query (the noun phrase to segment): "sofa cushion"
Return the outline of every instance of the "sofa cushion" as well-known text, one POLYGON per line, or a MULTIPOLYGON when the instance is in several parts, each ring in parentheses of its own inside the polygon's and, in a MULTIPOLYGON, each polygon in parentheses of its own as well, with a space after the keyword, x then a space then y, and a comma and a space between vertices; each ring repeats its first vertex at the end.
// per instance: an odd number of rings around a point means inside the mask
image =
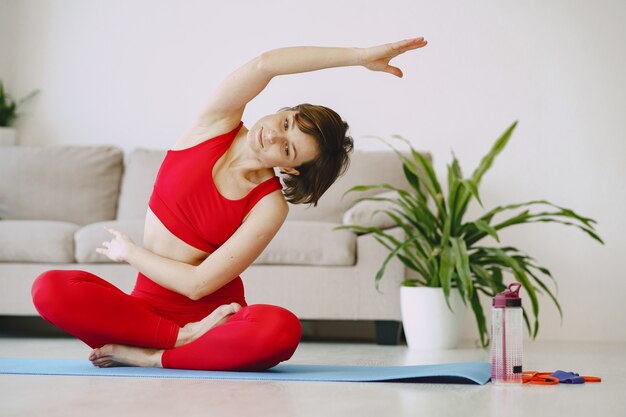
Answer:
POLYGON ((135 243, 141 245, 143 241, 144 220, 123 220, 100 222, 88 225, 77 230, 74 236, 75 246, 75 257, 78 263, 115 263, 107 257, 96 252, 95 249, 102 247, 102 243, 113 238, 111 234, 104 229, 105 226, 118 230, 123 233, 128 235, 135 243))
POLYGON ((144 218, 148 207, 148 203, 159 168, 166 155, 166 150, 149 150, 140 148, 132 151, 129 155, 121 186, 121 191, 117 214, 117 219, 139 219, 144 218))
POLYGON ((338 179, 326 192, 319 201, 317 207, 306 205, 292 205, 288 219, 293 220, 315 220, 341 223, 344 212, 353 205, 358 198, 378 194, 381 190, 371 190, 364 192, 358 192, 350 193, 344 196, 344 193, 352 187, 358 185, 363 185, 387 183, 403 188, 410 187, 403 173, 401 161, 393 151, 373 151, 355 150, 350 157, 350 164, 346 174, 338 179))
MULTIPOLYGON (((390 201, 382 200, 364 200, 356 203, 344 213, 343 220, 343 224, 350 225, 356 225, 364 227, 376 227, 381 229, 385 229, 395 227, 397 223, 384 212, 386 210, 392 210, 399 207, 390 201)), ((372 197, 379 198, 388 198, 393 199, 398 198, 398 193, 395 191, 391 191, 379 194, 372 197)))
POLYGON ((324 222, 287 220, 267 247, 254 263, 256 265, 269 264, 292 265, 339 266, 347 266, 354 265, 356 261, 356 236, 353 232, 345 230, 332 230, 340 224, 324 222))
POLYGON ((74 262, 74 253, 73 236, 80 226, 72 223, 57 221, 17 220, 1 220, 0 225, 0 262, 26 262, 49 263, 69 263, 74 262))
POLYGON ((15 220, 51 220, 64 221, 83 225, 94 222, 115 218, 120 180, 123 168, 123 153, 120 149, 110 146, 67 146, 23 147, 0 147, 0 219, 15 220))

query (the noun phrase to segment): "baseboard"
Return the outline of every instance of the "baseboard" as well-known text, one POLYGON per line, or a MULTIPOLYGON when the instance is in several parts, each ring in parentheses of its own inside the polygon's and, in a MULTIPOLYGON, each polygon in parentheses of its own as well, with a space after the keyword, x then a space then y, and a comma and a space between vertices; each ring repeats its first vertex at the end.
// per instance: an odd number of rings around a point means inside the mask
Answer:
MULTIPOLYGON (((302 341, 344 342, 355 342, 376 343, 376 327, 374 321, 361 320, 357 321, 345 320, 301 320, 303 330, 302 341)), ((37 316, 0 316, 0 336, 17 337, 74 337, 37 316)))
POLYGON ((65 337, 70 338, 74 337, 38 316, 0 316, 0 336, 19 337, 65 337))

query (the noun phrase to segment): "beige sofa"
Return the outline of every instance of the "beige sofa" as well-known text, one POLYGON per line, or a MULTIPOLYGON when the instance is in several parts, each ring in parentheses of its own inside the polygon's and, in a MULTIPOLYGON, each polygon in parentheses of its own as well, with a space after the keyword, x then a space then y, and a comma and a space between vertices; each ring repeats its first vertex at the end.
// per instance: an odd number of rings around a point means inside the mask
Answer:
MULTIPOLYGON (((50 269, 82 269, 100 276, 127 292, 132 290, 136 272, 131 266, 112 262, 94 251, 109 236, 102 228, 106 225, 126 232, 137 242, 142 242, 144 218, 154 179, 165 154, 164 150, 136 149, 124 157, 122 150, 109 146, 53 146, 49 147, 0 147, 0 316, 37 316, 29 291, 38 274, 50 269)), ((401 320, 399 304, 399 285, 404 275, 404 266, 394 259, 389 265, 379 293, 374 286, 374 276, 388 252, 370 234, 358 235, 350 231, 333 229, 344 222, 364 222, 384 225, 386 216, 373 213, 371 203, 355 203, 355 199, 363 195, 350 194, 342 198, 346 189, 358 184, 388 183, 406 187, 399 160, 393 152, 373 152, 355 151, 346 175, 338 180, 315 207, 290 205, 289 217, 276 237, 250 268, 242 274, 248 303, 266 303, 284 306, 304 320, 373 320, 379 323, 397 323, 401 320)))

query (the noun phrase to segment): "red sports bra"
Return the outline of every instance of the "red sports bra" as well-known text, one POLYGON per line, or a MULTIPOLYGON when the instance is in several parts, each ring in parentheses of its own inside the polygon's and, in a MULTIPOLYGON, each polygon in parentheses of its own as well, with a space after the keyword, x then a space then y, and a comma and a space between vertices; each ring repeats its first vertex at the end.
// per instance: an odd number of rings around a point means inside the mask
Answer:
POLYGON ((246 215, 263 196, 282 188, 279 178, 275 176, 259 184, 242 199, 233 200, 223 197, 219 192, 213 180, 213 168, 216 162, 230 146, 243 124, 242 122, 232 131, 183 150, 169 150, 159 170, 148 206, 169 231, 189 245, 209 253, 213 252, 231 236, 241 224, 246 215))

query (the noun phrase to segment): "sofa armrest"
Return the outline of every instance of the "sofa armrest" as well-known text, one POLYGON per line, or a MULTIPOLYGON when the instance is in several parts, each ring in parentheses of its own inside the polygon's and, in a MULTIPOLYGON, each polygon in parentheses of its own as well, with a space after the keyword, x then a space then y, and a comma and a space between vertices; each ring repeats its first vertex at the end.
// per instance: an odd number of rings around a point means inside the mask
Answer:
MULTIPOLYGON (((390 201, 384 200, 364 200, 356 203, 345 212, 342 221, 344 225, 356 225, 364 227, 377 227, 381 229, 388 229, 397 225, 384 211, 393 209, 396 205, 390 201)), ((373 198, 392 199, 398 197, 397 191, 389 191, 373 196, 373 198)))

